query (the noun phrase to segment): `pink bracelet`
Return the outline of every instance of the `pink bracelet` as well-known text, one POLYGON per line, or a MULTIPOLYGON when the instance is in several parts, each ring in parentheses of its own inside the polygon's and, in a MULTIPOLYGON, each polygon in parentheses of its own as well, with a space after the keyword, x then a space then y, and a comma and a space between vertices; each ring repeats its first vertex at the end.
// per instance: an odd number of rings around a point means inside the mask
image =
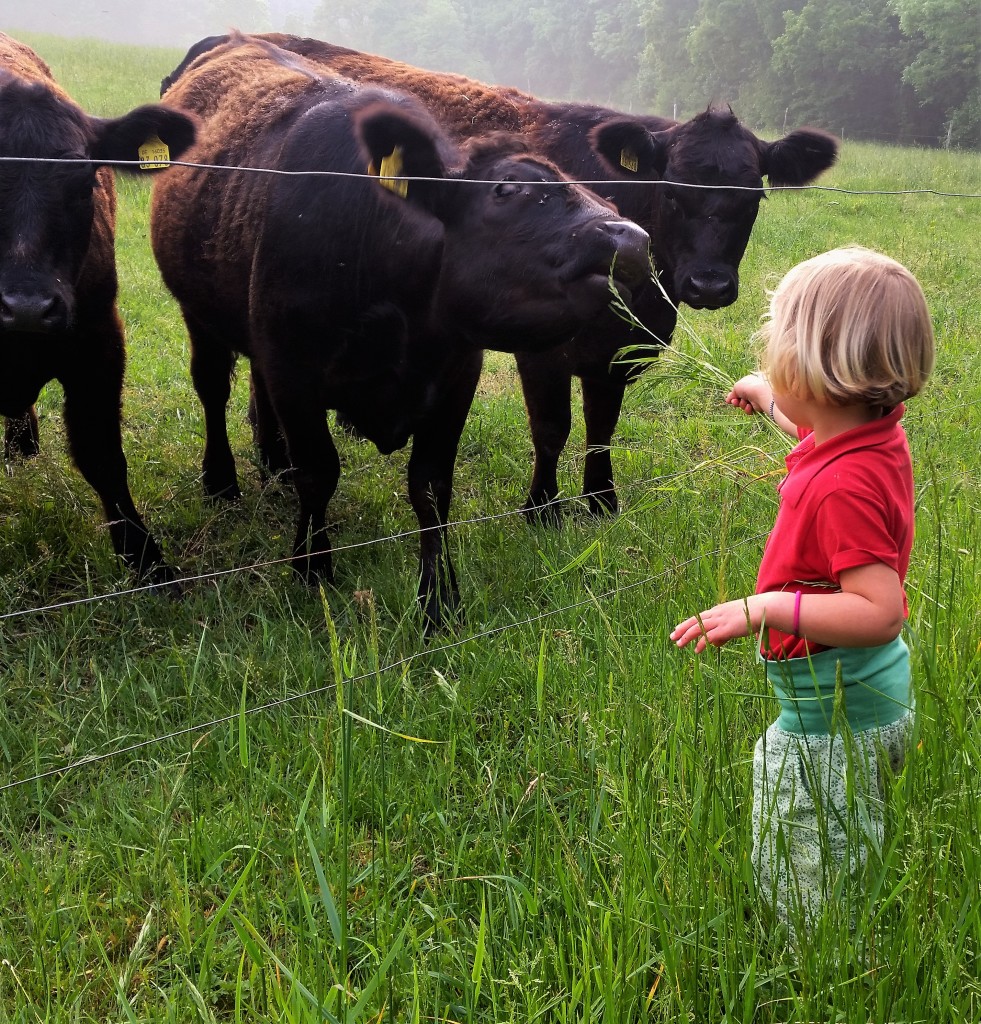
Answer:
POLYGON ((795 593, 794 609, 793 614, 793 627, 792 632, 794 637, 799 637, 800 608, 801 604, 802 594, 802 590, 797 590, 795 593))

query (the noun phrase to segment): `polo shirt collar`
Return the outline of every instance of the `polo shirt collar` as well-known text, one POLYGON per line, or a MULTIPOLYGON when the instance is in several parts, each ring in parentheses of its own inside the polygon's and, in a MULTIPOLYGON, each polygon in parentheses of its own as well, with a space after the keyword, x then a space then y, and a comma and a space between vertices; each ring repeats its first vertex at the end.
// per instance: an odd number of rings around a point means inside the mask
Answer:
POLYGON ((813 434, 808 434, 786 457, 787 475, 778 487, 783 501, 794 507, 798 504, 810 483, 827 467, 845 454, 887 443, 894 435, 895 429, 906 407, 901 403, 886 416, 843 432, 820 445, 815 446, 813 434))

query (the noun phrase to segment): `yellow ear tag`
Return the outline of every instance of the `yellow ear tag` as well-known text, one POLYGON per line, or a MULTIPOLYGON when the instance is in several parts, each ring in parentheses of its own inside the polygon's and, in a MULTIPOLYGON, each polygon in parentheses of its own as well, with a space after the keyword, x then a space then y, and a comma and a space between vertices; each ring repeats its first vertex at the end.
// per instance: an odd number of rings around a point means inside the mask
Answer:
POLYGON ((376 172, 373 164, 369 165, 369 173, 378 173, 381 185, 401 197, 406 199, 408 188, 408 181, 402 180, 394 180, 402 173, 403 167, 402 150, 401 146, 396 146, 392 153, 382 159, 379 170, 376 172))
POLYGON ((167 167, 170 160, 169 147, 158 136, 154 135, 149 138, 138 150, 140 162, 140 169, 147 170, 167 167))
POLYGON ((625 169, 635 173, 638 171, 639 162, 637 154, 629 148, 625 148, 621 150, 620 160, 621 166, 625 169))

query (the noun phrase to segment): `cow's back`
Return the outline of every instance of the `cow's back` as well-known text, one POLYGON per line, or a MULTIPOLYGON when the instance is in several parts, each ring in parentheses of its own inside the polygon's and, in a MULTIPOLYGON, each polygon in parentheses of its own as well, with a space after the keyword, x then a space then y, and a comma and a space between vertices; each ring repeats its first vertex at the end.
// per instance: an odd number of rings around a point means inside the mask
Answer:
MULTIPOLYGON (((205 287, 213 297, 217 314, 243 319, 247 311, 249 273, 260 221, 257 212, 265 208, 269 174, 233 169, 220 174, 181 165, 156 181, 151 226, 154 250, 166 283, 179 298, 186 295, 192 302, 205 287), (207 275, 201 275, 201 265, 207 265, 207 275)), ((197 115, 200 125, 195 146, 186 154, 184 162, 243 168, 273 168, 288 127, 327 86, 320 72, 304 71, 302 58, 294 57, 294 64, 276 63, 257 44, 230 43, 217 48, 193 63, 165 94, 164 105, 197 115)))
POLYGON ((417 97, 452 137, 462 140, 496 131, 520 133, 532 126, 538 118, 539 100, 514 88, 492 86, 456 73, 430 71, 381 56, 357 51, 317 39, 281 33, 263 33, 247 37, 237 36, 209 37, 194 45, 181 63, 162 83, 162 94, 169 99, 175 86, 186 76, 195 72, 230 41, 232 46, 251 40, 261 40, 303 57, 321 69, 366 84, 378 85, 417 97))
POLYGON ((63 98, 67 98, 66 94, 57 84, 49 67, 38 54, 24 44, 0 31, 0 68, 28 81, 42 82, 63 98))

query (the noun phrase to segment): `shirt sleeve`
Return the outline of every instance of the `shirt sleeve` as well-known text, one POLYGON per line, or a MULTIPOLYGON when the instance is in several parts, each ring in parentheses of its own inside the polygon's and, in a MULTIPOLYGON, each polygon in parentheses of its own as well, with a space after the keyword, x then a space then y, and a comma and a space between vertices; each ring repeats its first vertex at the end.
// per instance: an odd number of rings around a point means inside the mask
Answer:
POLYGON ((871 489, 839 486, 825 497, 815 521, 815 538, 829 566, 833 582, 837 584, 841 573, 849 569, 880 562, 900 573, 900 539, 895 536, 890 514, 881 496, 871 489))

